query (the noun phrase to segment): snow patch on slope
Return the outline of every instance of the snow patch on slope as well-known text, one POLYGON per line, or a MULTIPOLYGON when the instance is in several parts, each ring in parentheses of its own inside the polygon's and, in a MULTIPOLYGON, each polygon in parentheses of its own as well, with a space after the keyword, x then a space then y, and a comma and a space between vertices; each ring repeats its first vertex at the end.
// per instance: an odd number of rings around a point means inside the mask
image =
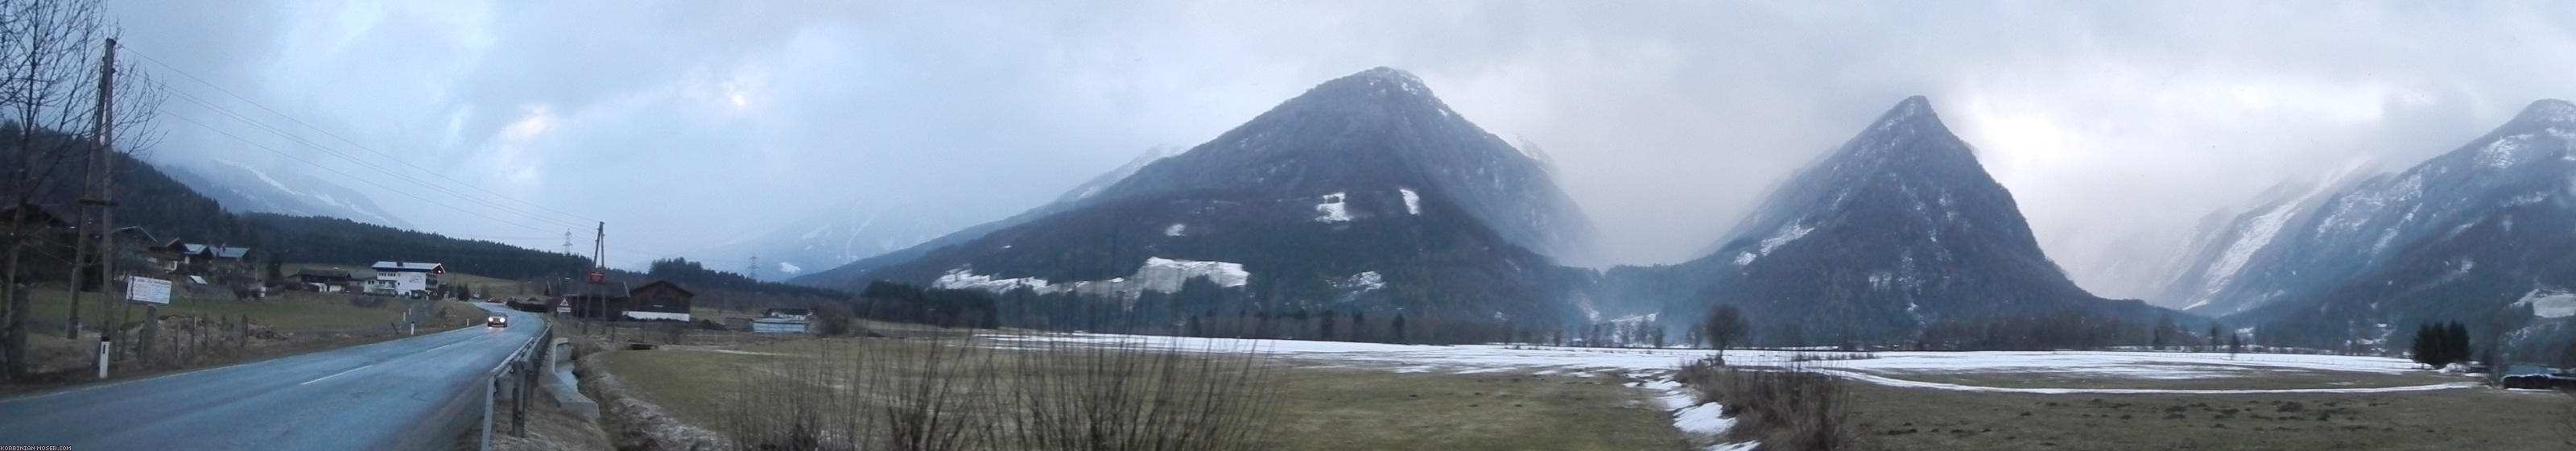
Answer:
POLYGON ((2255 253, 2268 245, 2286 225, 2292 214, 2306 200, 2303 196, 2300 200, 2274 206, 2271 210, 2249 222, 2246 229, 2224 250, 2206 273, 2208 277, 2203 286, 2200 299, 2187 306, 2183 310, 2191 310, 2210 303, 2209 297, 2228 285, 2255 253))
POLYGON ((2541 318, 2560 318, 2572 316, 2576 316, 2576 294, 2564 289, 2541 288, 2533 290, 2513 304, 2517 306, 2528 306, 2532 307, 2534 315, 2541 318))
POLYGON ((1347 277, 1335 283, 1335 287, 1354 292, 1364 292, 1382 289, 1386 287, 1383 276, 1375 271, 1365 271, 1347 277))
POLYGON ((1249 275, 1238 262, 1180 260, 1151 257, 1130 275, 1106 280, 1059 283, 1036 277, 1003 278, 973 273, 969 267, 961 267, 950 270, 932 283, 933 287, 949 289, 969 289, 1000 293, 1026 288, 1043 294, 1070 293, 1098 296, 1132 297, 1147 291, 1176 293, 1186 281, 1195 278, 1206 278, 1222 287, 1237 288, 1247 285, 1249 275))
POLYGON ((1163 232, 1165 236, 1174 237, 1178 237, 1185 236, 1186 229, 1186 225, 1181 223, 1175 223, 1168 226, 1163 232))
POLYGON ((777 265, 779 272, 786 274, 801 274, 804 270, 802 267, 788 262, 779 262, 777 265))
POLYGON ((2494 141, 2477 152, 2474 159, 2476 163, 2482 166, 2498 169, 2508 168, 2523 159, 2520 150, 2526 147, 2526 142, 2536 135, 2529 133, 2525 133, 2501 138, 2494 141))
POLYGON ((1337 192, 1323 196, 1323 202, 1314 207, 1319 214, 1315 221, 1329 223, 1347 222, 1353 219, 1348 213, 1346 201, 1347 195, 1343 192, 1337 192))
POLYGON ((1420 199, 1417 193, 1410 189, 1399 189, 1399 191, 1409 214, 1414 215, 1421 215, 1420 199))

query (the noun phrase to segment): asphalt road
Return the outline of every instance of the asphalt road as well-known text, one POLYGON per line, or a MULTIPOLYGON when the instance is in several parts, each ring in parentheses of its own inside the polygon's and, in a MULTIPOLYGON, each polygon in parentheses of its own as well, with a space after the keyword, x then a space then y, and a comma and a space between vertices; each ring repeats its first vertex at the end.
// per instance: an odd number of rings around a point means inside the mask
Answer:
MULTIPOLYGON (((481 389, 482 376, 538 332, 539 315, 485 307, 512 315, 512 327, 494 329, 479 326, 372 344, 150 378, 79 387, 0 400, 0 445, 67 445, 76 450, 342 450, 410 448, 456 437, 425 437, 423 425, 444 422, 436 414, 462 394, 481 389)), ((471 412, 481 412, 478 397, 471 412)))

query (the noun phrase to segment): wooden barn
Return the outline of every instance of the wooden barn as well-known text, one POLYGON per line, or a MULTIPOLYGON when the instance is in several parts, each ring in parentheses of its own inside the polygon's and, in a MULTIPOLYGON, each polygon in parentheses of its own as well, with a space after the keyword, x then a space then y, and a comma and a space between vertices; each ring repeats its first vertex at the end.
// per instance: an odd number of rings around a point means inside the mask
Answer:
POLYGON ((621 314, 625 319, 652 320, 690 321, 692 304, 694 293, 668 281, 656 281, 632 289, 628 293, 628 304, 621 314))

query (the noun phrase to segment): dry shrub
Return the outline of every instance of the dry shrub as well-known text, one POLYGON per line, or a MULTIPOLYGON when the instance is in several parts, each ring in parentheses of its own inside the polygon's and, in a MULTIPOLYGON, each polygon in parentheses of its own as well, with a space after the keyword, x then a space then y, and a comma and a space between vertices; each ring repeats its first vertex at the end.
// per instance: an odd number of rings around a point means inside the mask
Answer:
POLYGON ((1801 352, 1791 356, 1790 361, 1795 362, 1859 360, 1874 359, 1878 357, 1876 353, 1866 352, 1841 352, 1827 353, 1801 352))
POLYGON ((1850 418, 1850 380, 1812 371, 1797 362, 1782 368, 1746 369, 1723 366, 1722 361, 1703 360, 1685 366, 1676 378, 1697 392, 1700 401, 1721 403, 1727 415, 1737 421, 1728 434, 1736 440, 1759 440, 1765 450, 1848 450, 1869 448, 1850 418))
POLYGON ((727 394, 723 431, 743 449, 780 450, 1259 450, 1267 441, 1267 406, 1272 404, 1267 357, 1256 349, 1170 349, 1167 343, 1221 343, 1217 341, 1167 342, 1168 337, 1115 337, 1103 341, 999 340, 973 335, 926 338, 860 338, 796 341, 759 349, 786 354, 774 363, 745 368, 740 386, 727 394))

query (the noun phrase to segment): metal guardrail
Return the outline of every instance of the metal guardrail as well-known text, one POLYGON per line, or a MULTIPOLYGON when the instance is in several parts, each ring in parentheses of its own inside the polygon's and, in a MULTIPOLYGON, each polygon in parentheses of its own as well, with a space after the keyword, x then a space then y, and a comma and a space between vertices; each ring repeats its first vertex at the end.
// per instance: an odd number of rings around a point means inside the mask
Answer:
POLYGON ((539 333, 513 351, 508 357, 483 374, 484 386, 477 450, 491 450, 497 396, 504 388, 505 381, 514 394, 510 398, 511 436, 524 437, 528 404, 534 393, 551 350, 552 331, 549 323, 540 319, 537 323, 540 329, 539 333))

